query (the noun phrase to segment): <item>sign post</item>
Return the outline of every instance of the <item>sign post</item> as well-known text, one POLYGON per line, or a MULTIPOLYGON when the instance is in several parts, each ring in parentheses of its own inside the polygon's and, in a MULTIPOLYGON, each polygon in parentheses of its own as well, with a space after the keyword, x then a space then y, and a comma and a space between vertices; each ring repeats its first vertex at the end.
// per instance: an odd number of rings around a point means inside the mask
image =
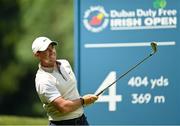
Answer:
POLYGON ((101 95, 96 103, 92 106, 88 106, 85 110, 87 116, 90 124, 101 125, 166 125, 180 125, 180 83, 180 58, 179 60, 180 48, 179 43, 180 39, 179 35, 180 19, 179 11, 180 7, 180 0, 153 0, 149 1, 139 0, 134 1, 130 0, 99 0, 75 0, 75 70, 78 80, 78 84, 81 95, 89 93, 94 93, 102 89, 112 82, 116 80, 118 76, 125 72, 130 68, 137 63, 151 51, 150 43, 153 41, 157 42, 158 48, 158 53, 132 71, 119 81, 108 89, 105 93, 101 95))

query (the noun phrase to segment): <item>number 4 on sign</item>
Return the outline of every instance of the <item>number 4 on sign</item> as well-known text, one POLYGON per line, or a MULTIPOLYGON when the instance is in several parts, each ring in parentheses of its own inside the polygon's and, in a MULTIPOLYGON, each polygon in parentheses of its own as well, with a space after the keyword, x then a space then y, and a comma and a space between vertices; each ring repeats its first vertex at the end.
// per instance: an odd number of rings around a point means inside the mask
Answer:
MULTIPOLYGON (((116 83, 114 84, 110 87, 108 88, 109 94, 107 95, 100 95, 97 102, 109 102, 109 111, 116 111, 116 102, 120 102, 122 101, 122 97, 121 95, 117 95, 116 92, 116 83)), ((95 93, 96 94, 102 90, 106 87, 111 83, 115 81, 116 79, 116 73, 117 72, 113 71, 112 72, 111 71, 100 86, 95 93)))

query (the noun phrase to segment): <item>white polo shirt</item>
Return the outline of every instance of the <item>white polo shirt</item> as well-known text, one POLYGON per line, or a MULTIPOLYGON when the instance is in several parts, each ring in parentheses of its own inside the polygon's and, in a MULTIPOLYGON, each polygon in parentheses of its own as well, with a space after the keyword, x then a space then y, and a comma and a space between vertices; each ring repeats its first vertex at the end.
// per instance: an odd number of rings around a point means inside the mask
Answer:
POLYGON ((66 120, 75 118, 80 117, 83 113, 83 107, 81 107, 74 111, 67 114, 64 114, 57 110, 51 103, 53 100, 60 96, 64 98, 65 99, 72 100, 80 98, 80 96, 77 89, 77 82, 74 74, 68 61, 66 60, 56 60, 62 64, 59 67, 61 74, 59 72, 57 68, 58 67, 52 68, 46 68, 39 65, 39 69, 37 72, 35 80, 36 88, 36 90, 42 103, 44 108, 47 112, 47 113, 49 120, 59 121, 62 120, 66 120))

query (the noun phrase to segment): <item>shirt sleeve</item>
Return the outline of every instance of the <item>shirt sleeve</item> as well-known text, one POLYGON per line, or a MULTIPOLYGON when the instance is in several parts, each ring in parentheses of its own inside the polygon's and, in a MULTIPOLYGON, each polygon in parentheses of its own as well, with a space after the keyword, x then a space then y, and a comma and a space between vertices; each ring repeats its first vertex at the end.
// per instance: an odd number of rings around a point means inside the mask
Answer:
POLYGON ((41 95, 45 101, 45 102, 50 103, 51 102, 58 97, 62 95, 60 93, 54 84, 50 83, 45 83, 44 85, 43 83, 42 92, 41 90, 41 95))

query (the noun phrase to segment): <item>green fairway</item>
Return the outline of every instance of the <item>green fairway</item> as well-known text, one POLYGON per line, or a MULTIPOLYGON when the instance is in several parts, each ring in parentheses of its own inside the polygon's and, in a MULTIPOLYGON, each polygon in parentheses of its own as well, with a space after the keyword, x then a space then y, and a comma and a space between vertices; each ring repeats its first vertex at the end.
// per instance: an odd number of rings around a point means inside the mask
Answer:
POLYGON ((16 116, 12 116, 0 115, 0 125, 40 125, 44 126, 42 125, 47 126, 48 124, 48 119, 44 118, 27 117, 16 116))

